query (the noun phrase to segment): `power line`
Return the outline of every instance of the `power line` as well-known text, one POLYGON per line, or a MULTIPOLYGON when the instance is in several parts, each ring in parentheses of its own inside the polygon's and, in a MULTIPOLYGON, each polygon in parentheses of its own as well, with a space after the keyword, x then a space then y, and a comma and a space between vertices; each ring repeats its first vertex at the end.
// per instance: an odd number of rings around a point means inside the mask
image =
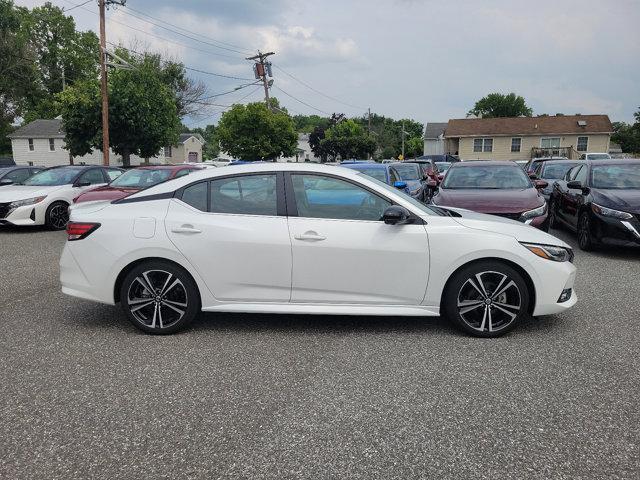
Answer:
MULTIPOLYGON (((180 30, 188 32, 194 34, 194 33, 189 30, 179 26, 170 23, 166 21, 148 14, 135 9, 125 4, 126 9, 137 13, 168 25, 180 30)), ((195 34, 195 35, 212 41, 218 43, 242 50, 246 53, 248 50, 241 46, 236 45, 209 37, 202 34, 195 34)))
POLYGON ((331 115, 331 114, 309 104, 297 98, 278 87, 274 85, 273 84, 273 88, 275 88, 284 94, 302 104, 307 106, 308 107, 325 114, 326 115, 331 115))
POLYGON ((76 5, 68 9, 63 8, 63 12, 66 13, 76 8, 81 7, 94 0, 87 0, 81 4, 76 5))
POLYGON ((286 71, 277 65, 273 66, 285 74, 304 86, 318 94, 324 97, 337 102, 344 105, 360 110, 364 110, 366 108, 344 102, 334 97, 327 95, 308 84, 291 74, 286 71))

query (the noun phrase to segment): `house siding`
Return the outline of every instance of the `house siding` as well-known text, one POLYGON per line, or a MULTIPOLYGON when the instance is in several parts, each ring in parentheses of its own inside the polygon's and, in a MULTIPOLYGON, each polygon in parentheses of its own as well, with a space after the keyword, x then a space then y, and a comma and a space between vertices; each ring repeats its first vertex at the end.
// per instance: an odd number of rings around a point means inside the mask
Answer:
POLYGON ((560 147, 568 147, 572 146, 576 149, 578 136, 585 136, 589 137, 587 149, 588 152, 608 152, 610 138, 609 134, 560 135, 548 134, 550 135, 528 136, 488 136, 466 137, 460 138, 458 147, 459 155, 462 160, 526 160, 531 158, 532 148, 539 148, 541 144, 541 138, 560 137, 560 147), (493 138, 493 152, 473 152, 474 138, 493 138), (521 152, 511 152, 511 138, 522 138, 521 148, 521 152))
MULTIPOLYGON (((23 165, 30 164, 36 166, 49 167, 65 165, 69 165, 69 152, 64 149, 65 143, 63 138, 54 138, 54 145, 55 150, 51 151, 49 147, 49 138, 33 138, 34 150, 30 152, 27 138, 11 138, 13 158, 16 164, 23 165)), ((74 164, 101 165, 103 160, 101 150, 95 150, 90 154, 74 157, 74 164)), ((116 166, 122 165, 122 157, 111 152, 110 157, 110 161, 111 165, 116 166)), ((131 165, 139 165, 145 163, 144 159, 133 154, 130 159, 131 165)), ((154 163, 166 163, 164 157, 153 157, 150 161, 154 163)))
POLYGON ((424 139, 424 155, 439 155, 444 153, 444 139, 424 139))

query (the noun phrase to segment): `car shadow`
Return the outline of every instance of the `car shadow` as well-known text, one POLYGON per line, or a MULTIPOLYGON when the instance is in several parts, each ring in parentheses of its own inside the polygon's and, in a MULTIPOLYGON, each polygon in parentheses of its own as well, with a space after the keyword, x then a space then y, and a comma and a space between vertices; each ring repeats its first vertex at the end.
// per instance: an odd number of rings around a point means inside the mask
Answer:
POLYGON ((52 230, 43 225, 29 226, 0 225, 0 234, 27 234, 41 232, 55 232, 55 230, 52 230))

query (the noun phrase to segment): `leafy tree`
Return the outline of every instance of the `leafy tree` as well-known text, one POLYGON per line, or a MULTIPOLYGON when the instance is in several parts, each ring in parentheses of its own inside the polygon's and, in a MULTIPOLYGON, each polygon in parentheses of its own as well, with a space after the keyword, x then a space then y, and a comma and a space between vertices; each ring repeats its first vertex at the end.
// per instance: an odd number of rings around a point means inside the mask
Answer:
POLYGON ((522 96, 518 96, 514 93, 510 93, 506 95, 499 93, 491 93, 476 102, 474 108, 469 111, 467 115, 473 115, 485 118, 504 117, 532 116, 532 109, 527 106, 525 100, 522 96))
POLYGON ((235 105, 222 115, 217 127, 217 134, 222 149, 235 158, 250 160, 271 160, 281 156, 290 156, 294 154, 297 144, 297 138, 293 121, 289 115, 279 110, 269 110, 264 103, 250 103, 246 105, 235 105))
POLYGON ((62 91, 64 85, 71 85, 79 81, 94 79, 98 73, 99 45, 97 36, 92 31, 78 32, 73 17, 65 15, 62 9, 47 2, 43 6, 34 8, 30 11, 25 9, 21 10, 21 32, 28 40, 30 49, 34 53, 38 75, 37 87, 26 99, 24 107, 25 112, 24 117, 27 122, 37 118, 53 118, 59 114, 58 107, 54 95, 62 91))
MULTIPOLYGON (((109 77, 109 120, 110 146, 115 153, 122 156, 123 165, 128 166, 130 162, 130 155, 135 154, 145 158, 153 157, 164 145, 172 145, 177 142, 180 129, 180 124, 177 114, 174 93, 159 77, 156 71, 148 66, 141 65, 131 70, 114 70, 109 77)), ((73 156, 83 155, 102 148, 101 105, 98 80, 78 83, 57 95, 62 116, 66 137, 66 147, 73 156)))
POLYGON ((294 115, 293 119, 296 131, 304 133, 311 133, 317 127, 321 127, 325 129, 329 127, 330 119, 326 117, 322 117, 318 115, 294 115))
POLYGON ((613 128, 614 132, 611 137, 611 141, 618 143, 621 147, 623 152, 632 153, 640 153, 640 108, 634 115, 636 122, 632 125, 622 122, 613 122, 613 128))
POLYGON ((405 143, 405 158, 414 158, 420 156, 424 153, 424 143, 422 137, 410 137, 405 143))
POLYGON ((339 156, 343 159, 354 158, 366 158, 375 151, 376 145, 374 140, 367 133, 360 124, 351 119, 340 121, 325 131, 325 138, 319 142, 321 147, 325 149, 330 156, 335 157, 339 156))
MULTIPOLYGON (((192 133, 199 133, 204 138, 205 142, 203 149, 203 159, 210 160, 215 158, 219 156, 220 150, 219 144, 219 140, 217 135, 216 126, 210 124, 204 128, 195 128, 190 131, 192 133)), ((189 131, 190 130, 186 130, 185 133, 189 131)))

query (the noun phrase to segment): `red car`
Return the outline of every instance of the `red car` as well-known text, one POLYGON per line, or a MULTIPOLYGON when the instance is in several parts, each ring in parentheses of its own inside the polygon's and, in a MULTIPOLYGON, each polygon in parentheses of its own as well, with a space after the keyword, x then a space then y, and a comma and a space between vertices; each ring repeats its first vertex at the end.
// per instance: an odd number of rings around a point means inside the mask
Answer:
POLYGON ((491 214, 519 221, 545 231, 549 228, 547 204, 540 190, 548 185, 546 181, 529 178, 520 166, 511 161, 467 161, 453 164, 448 170, 437 192, 432 199, 432 204, 437 206, 462 208, 481 213, 491 214))
POLYGON ((73 199, 74 203, 103 200, 114 200, 119 199, 149 187, 168 180, 186 175, 196 170, 203 169, 195 165, 165 165, 163 166, 146 166, 133 169, 127 171, 106 185, 89 190, 84 192, 73 199))

